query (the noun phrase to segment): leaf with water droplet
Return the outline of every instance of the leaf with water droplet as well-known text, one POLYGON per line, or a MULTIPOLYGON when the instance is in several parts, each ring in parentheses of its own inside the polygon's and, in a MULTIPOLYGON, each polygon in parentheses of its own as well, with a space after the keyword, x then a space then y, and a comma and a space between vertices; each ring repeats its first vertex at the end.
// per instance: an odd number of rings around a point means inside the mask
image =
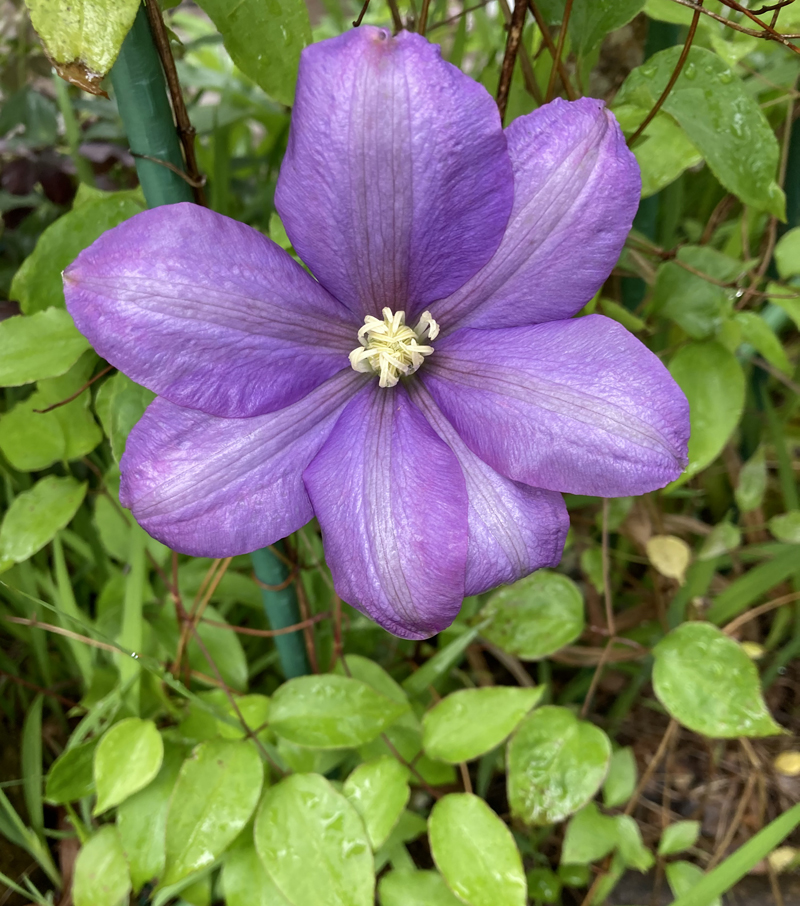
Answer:
POLYGON ((472 794, 449 794, 437 802, 432 811, 428 823, 431 852, 435 862, 451 890, 468 906, 524 906, 527 901, 527 885, 520 854, 510 830, 483 800, 472 794))
POLYGON ((756 737, 775 735, 784 731, 770 716, 762 696, 757 669, 740 645, 709 622, 689 622, 679 626, 658 643, 654 650, 653 685, 656 695, 672 717, 690 729, 713 738, 756 737))
POLYGON ((409 799, 408 769, 391 756, 384 756, 372 761, 361 764, 353 771, 344 783, 343 792, 363 818, 373 850, 377 850, 386 840, 402 814, 409 799))
POLYGON ((290 903, 306 906, 373 906, 375 881, 373 858, 364 824, 354 806, 323 777, 316 774, 294 774, 267 790, 258 811, 254 832, 256 850, 271 879, 290 903))
POLYGON ((102 738, 94 754, 94 771, 97 799, 93 814, 97 815, 120 803, 149 784, 157 775, 163 759, 163 741, 153 721, 132 717, 121 721, 109 729, 102 738))

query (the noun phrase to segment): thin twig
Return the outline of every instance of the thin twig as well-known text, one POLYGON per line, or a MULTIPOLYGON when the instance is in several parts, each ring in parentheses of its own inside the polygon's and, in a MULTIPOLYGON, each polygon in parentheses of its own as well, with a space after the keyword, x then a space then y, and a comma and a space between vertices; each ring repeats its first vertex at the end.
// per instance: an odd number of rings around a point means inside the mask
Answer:
POLYGON ((423 0, 419 20, 417 27, 417 30, 420 35, 425 35, 430 4, 430 0, 423 0))
POLYGON ((219 628, 230 630, 238 634, 267 638, 278 636, 305 629, 315 624, 331 617, 330 611, 325 611, 295 624, 278 629, 268 630, 262 630, 246 627, 237 626, 213 620, 206 617, 201 617, 200 622, 219 628))
POLYGON ((553 62, 558 68, 558 73, 564 87, 566 93, 569 100, 575 100, 577 96, 569 78, 563 63, 558 55, 548 27, 537 6, 535 0, 528 0, 529 8, 542 35, 544 46, 546 46, 553 62))
POLYGON ((201 205, 207 205, 203 189, 205 178, 201 176, 196 159, 194 142, 196 133, 187 112, 167 31, 160 8, 158 0, 145 0, 145 6, 154 40, 165 74, 180 141, 183 148, 187 172, 186 181, 193 187, 196 202, 201 205))
POLYGON ((467 765, 465 762, 459 762, 459 768, 465 793, 471 794, 473 793, 473 789, 467 765))
POLYGON ((710 871, 725 853, 732 842, 738 830, 749 802, 757 777, 756 773, 751 773, 748 777, 746 782, 745 789, 739 801, 737 809, 724 837, 716 849, 707 867, 706 871, 710 871))
POLYGON ((50 690, 41 687, 6 671, 0 669, 0 677, 4 677, 10 680, 14 683, 37 692, 43 695, 54 698, 67 707, 72 708, 77 707, 77 703, 50 690))
MULTIPOLYGON (((540 107, 544 102, 544 98, 539 87, 535 74, 532 61, 524 42, 520 41, 518 57, 526 89, 540 107)), ((500 7, 507 26, 511 24, 512 14, 509 6, 507 0, 499 0, 500 7)))
POLYGON ((501 70, 497 93, 497 104, 502 124, 505 119, 508 97, 523 30, 525 17, 527 10, 527 0, 516 0, 508 32, 504 57, 501 70))
POLYGON ((10 616, 5 615, 1 618, 8 622, 40 629, 60 635, 73 640, 78 641, 97 648, 115 653, 120 653, 124 649, 91 638, 51 624, 32 619, 10 616))
POLYGON ((688 56, 699 22, 703 0, 698 0, 684 45, 683 49, 670 78, 665 88, 653 107, 628 142, 628 146, 632 147, 655 117, 677 81, 688 56))
POLYGON ((370 0, 364 0, 364 2, 357 19, 352 22, 353 27, 358 27, 360 26, 367 11, 369 7, 370 0))
POLYGON ((396 34, 403 30, 404 26, 397 4, 397 0, 386 0, 392 17, 394 34, 396 34))
MULTIPOLYGON (((772 40, 771 36, 763 31, 747 28, 738 24, 723 16, 701 7, 700 3, 693 0, 673 0, 673 2, 686 7, 694 11, 699 11, 703 14, 738 32, 751 36, 762 39, 772 40)), ((796 39, 800 38, 800 34, 784 34, 780 37, 787 39, 796 39)), ((786 44, 794 51, 800 53, 800 49, 790 44, 786 44)))
POLYGON ((754 619, 774 609, 785 605, 794 601, 800 600, 800 592, 795 592, 775 599, 750 610, 739 616, 724 627, 722 631, 727 635, 731 635, 737 631, 741 626, 754 619))
POLYGON ((671 719, 668 725, 657 750, 647 766, 635 790, 624 811, 624 815, 631 815, 635 809, 639 799, 668 748, 671 738, 678 728, 678 723, 675 719, 671 719))
POLYGON ((304 638, 309 664, 313 674, 318 674, 319 670, 313 626, 309 607, 304 588, 301 581, 296 581, 295 586, 295 590, 302 620, 305 625, 303 629, 304 638))
POLYGON ((74 400, 79 396, 95 382, 113 370, 114 365, 109 365, 88 381, 74 393, 65 399, 51 405, 43 409, 34 409, 33 412, 39 414, 44 414, 62 406, 66 405, 74 400))
POLYGON ((165 167, 180 177, 186 182, 196 191, 202 188, 205 184, 206 180, 206 176, 191 177, 178 167, 166 160, 153 156, 132 151, 130 152, 133 157, 143 159, 165 167))
POLYGON ((572 12, 573 0, 566 0, 561 26, 559 32, 553 63, 551 70, 545 97, 546 103, 552 99, 555 85, 556 75, 560 67, 561 58, 569 21, 572 12))

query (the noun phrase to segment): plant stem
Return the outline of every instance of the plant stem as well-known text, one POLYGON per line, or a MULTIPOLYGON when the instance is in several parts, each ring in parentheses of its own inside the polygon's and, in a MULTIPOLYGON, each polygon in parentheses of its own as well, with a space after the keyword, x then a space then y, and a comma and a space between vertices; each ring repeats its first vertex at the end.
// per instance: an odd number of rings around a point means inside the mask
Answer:
MULTIPOLYGON (((194 200, 192 187, 182 176, 186 171, 180 142, 167 94, 166 78, 156 48, 145 8, 142 5, 123 44, 118 58, 111 71, 112 85, 147 204, 151 207, 194 200)), ((287 583, 289 572, 285 564, 268 548, 252 554, 255 573, 262 585, 278 587, 276 591, 262 587, 264 606, 272 628, 281 628, 301 622, 294 583, 287 583)), ((308 672, 302 633, 295 632, 276 637, 275 642, 284 674, 288 677, 300 675, 308 672)))

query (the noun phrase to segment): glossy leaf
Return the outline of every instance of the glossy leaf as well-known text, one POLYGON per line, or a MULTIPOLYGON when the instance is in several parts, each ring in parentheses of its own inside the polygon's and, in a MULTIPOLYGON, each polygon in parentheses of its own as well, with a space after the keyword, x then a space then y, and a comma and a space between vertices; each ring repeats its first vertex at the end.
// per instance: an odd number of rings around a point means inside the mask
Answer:
POLYGON ((770 715, 762 697, 757 669, 738 643, 709 623, 689 622, 678 626, 654 648, 653 686, 656 695, 672 717, 690 729, 713 738, 756 737, 773 735, 783 732, 770 715))
POLYGON ((428 822, 431 855, 450 889, 465 903, 471 906, 524 906, 527 902, 527 887, 520 854, 510 830, 483 800, 469 793, 448 795, 436 802, 428 822))
POLYGON ((764 359, 786 375, 791 375, 793 370, 792 366, 779 338, 761 315, 748 311, 736 312, 735 319, 736 323, 741 327, 742 338, 753 346, 764 359))
POLYGON ((67 400, 85 386, 95 366, 96 358, 94 352, 86 352, 65 376, 39 381, 36 391, 0 418, 0 449, 14 467, 23 471, 39 471, 59 462, 81 458, 93 450, 102 441, 102 432, 90 412, 91 396, 85 392, 73 400, 48 412, 38 411, 67 400))
POLYGON ((126 799, 117 809, 117 825, 124 852, 129 865, 134 892, 138 892, 144 884, 161 875, 165 864, 165 839, 167 815, 171 796, 186 753, 182 747, 167 743, 165 747, 162 765, 154 780, 143 789, 126 799))
POLYGON ((12 317, 0 322, 0 386, 16 386, 61 375, 72 367, 83 352, 89 348, 89 343, 78 331, 66 310, 53 308, 37 312, 33 315, 12 317))
POLYGON ((783 234, 776 244, 774 252, 774 260, 780 277, 784 280, 800 275, 800 227, 796 227, 783 234))
POLYGON ((769 529, 774 537, 783 542, 800 544, 800 510, 793 510, 783 514, 773 517, 768 521, 769 529))
POLYGON ((614 817, 617 851, 626 866, 641 872, 645 872, 653 866, 655 859, 651 851, 644 845, 638 824, 631 816, 622 814, 614 817))
POLYGON ((670 362, 669 370, 686 395, 690 405, 691 433, 689 444, 689 465, 678 481, 684 481, 704 468, 718 456, 738 424, 744 407, 745 391, 744 376, 740 365, 733 354, 717 342, 707 341, 700 343, 690 343, 680 349, 670 362))
POLYGON ((0 570, 4 565, 26 560, 52 540, 55 535, 71 521, 83 500, 88 486, 70 477, 61 478, 51 475, 40 480, 29 490, 23 492, 13 500, 0 525, 0 570))
POLYGON ((283 896, 263 867, 252 841, 240 839, 226 855, 222 871, 222 885, 226 906, 293 906, 283 896))
POLYGON ((673 855, 694 846, 700 834, 700 822, 692 820, 674 822, 664 829, 659 843, 658 852, 659 856, 673 855))
POLYGON ((226 0, 199 0, 198 5, 206 12, 222 35, 227 49, 236 65, 271 97, 282 104, 291 105, 294 99, 294 89, 300 53, 312 40, 307 8, 301 0, 245 0, 232 4, 226 0))
POLYGON ((536 710, 522 722, 508 745, 508 799, 513 813, 529 824, 547 824, 561 821, 587 803, 595 794, 605 778, 611 753, 610 743, 605 733, 590 723, 580 720, 567 708, 546 705, 536 710))
POLYGON ((130 380, 126 375, 119 372, 104 383, 97 393, 95 404, 95 409, 106 434, 109 439, 114 457, 119 462, 125 449, 125 445, 129 432, 142 416, 147 406, 155 398, 155 394, 130 380))
POLYGON ((577 54, 586 54, 597 46, 609 32, 619 28, 631 21, 644 7, 645 0, 576 0, 573 5, 569 26, 569 32, 577 54))
POLYGON ((377 850, 385 841, 401 816, 410 797, 410 790, 408 782, 408 770, 395 759, 389 756, 385 756, 359 765, 350 775, 345 782, 342 790, 344 794, 362 817, 373 850, 377 850))
MULTIPOLYGON (((28 315, 52 307, 65 308, 61 275, 63 270, 77 257, 78 253, 95 241, 101 234, 145 208, 139 191, 105 193, 89 190, 82 199, 80 191, 72 210, 58 219, 42 232, 32 254, 27 257, 15 275, 11 285, 10 295, 19 301, 23 312, 28 315)), ((57 0, 58 4, 72 2, 72 0, 57 0)), ((48 0, 39 0, 44 6, 48 0)))
POLYGON ((89 841, 82 847, 76 859, 72 893, 75 906, 120 906, 128 901, 128 896, 131 890, 131 880, 117 829, 112 825, 105 825, 99 829, 89 841))
POLYGON ((99 814, 120 803, 149 784, 157 775, 163 759, 163 744, 162 739, 153 721, 131 717, 118 722, 104 734, 95 752, 94 761, 94 772, 97 797, 94 814, 99 814))
MULTIPOLYGON (((722 185, 748 205, 785 219, 785 196, 776 181, 779 155, 779 147, 774 133, 758 104, 726 62, 709 50, 693 46, 681 73, 663 104, 663 111, 674 117, 703 156, 722 185)), ((649 109, 655 104, 669 81, 683 48, 679 45, 660 51, 631 73, 617 95, 616 103, 627 103, 649 109)))
POLYGON ((361 745, 375 738, 409 708, 386 697, 359 680, 328 674, 329 675, 297 677, 283 684, 273 696, 270 717, 270 726, 278 734, 296 744, 321 748, 336 748, 361 745))
POLYGON ((95 738, 89 741, 65 750, 52 764, 48 773, 45 784, 45 799, 49 802, 57 805, 76 801, 94 792, 95 788, 93 769, 94 753, 100 738, 95 738))
POLYGON ((266 791, 257 815, 254 834, 256 850, 271 879, 290 903, 305 906, 373 906, 375 882, 373 859, 365 827, 357 811, 344 796, 337 792, 326 779, 316 774, 294 774, 266 791))
POLYGON ((705 539, 698 555, 698 560, 709 560, 736 549, 741 543, 741 532, 738 527, 727 521, 723 521, 716 525, 705 539))
POLYGON ((576 639, 583 630, 584 623, 582 595, 575 583, 564 575, 544 569, 494 593, 481 613, 482 617, 491 618, 491 622, 484 632, 486 638, 505 650, 527 660, 535 660, 548 656, 576 639))
POLYGON ((250 740, 240 741, 214 739, 198 746, 192 756, 185 761, 180 771, 170 803, 166 824, 166 859, 162 885, 172 884, 210 864, 221 855, 249 820, 258 802, 263 780, 263 766, 254 743, 250 740))
POLYGON ((513 731, 523 718, 541 699, 544 688, 488 687, 462 690, 449 694, 423 716, 423 747, 430 757, 453 764, 474 759, 500 745, 513 731))
MULTIPOLYGON (((668 863, 665 867, 665 872, 670 889, 676 898, 692 890, 704 876, 703 871, 697 866, 692 863, 684 861, 668 863)), ((708 906, 721 906, 721 901, 719 897, 702 900, 708 906)))
POLYGON ((30 11, 32 23, 45 46, 48 56, 56 63, 84 66, 89 73, 88 82, 98 82, 110 70, 117 56, 123 40, 131 26, 139 6, 137 0, 24 0, 30 11))
POLYGON ((378 888, 380 906, 463 906, 463 901, 455 897, 440 874, 434 871, 391 871, 381 878, 378 888))
POLYGON ((614 818, 601 813, 595 803, 591 802, 570 818, 565 832, 561 856, 561 864, 583 864, 597 861, 611 852, 617 844, 617 830, 614 818))

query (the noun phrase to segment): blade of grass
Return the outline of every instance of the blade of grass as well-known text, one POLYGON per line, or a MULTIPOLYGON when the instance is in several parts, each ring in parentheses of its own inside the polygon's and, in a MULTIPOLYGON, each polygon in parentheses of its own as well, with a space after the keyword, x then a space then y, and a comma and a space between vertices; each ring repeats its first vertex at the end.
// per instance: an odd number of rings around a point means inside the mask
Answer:
MULTIPOLYGON (((79 620, 88 622, 87 618, 80 613, 74 595, 60 537, 57 534, 52 543, 56 578, 57 600, 58 607, 62 614, 79 620)), ((92 654, 89 648, 81 642, 69 639, 68 643, 78 667, 86 690, 90 686, 93 669, 92 664, 92 654)), ((69 629, 74 628, 70 625, 65 625, 62 617, 62 627, 69 629)))
POLYGON ((130 680, 130 688, 125 700, 135 715, 139 715, 140 707, 140 683, 141 665, 138 659, 138 654, 142 649, 143 635, 142 611, 144 600, 144 589, 146 574, 146 563, 145 532, 134 522, 130 534, 129 564, 130 568, 126 580, 123 604, 122 626, 117 641, 127 651, 117 654, 117 665, 119 670, 121 683, 125 686, 130 680))
POLYGON ((29 708, 24 721, 21 744, 21 761, 24 797, 31 825, 38 835, 43 836, 44 826, 42 791, 43 786, 42 767, 42 720, 43 694, 38 694, 29 708))
POLYGON ((419 669, 409 676, 401 685, 409 695, 414 696, 422 694, 439 678, 449 671, 464 655, 465 651, 487 625, 489 621, 486 620, 466 631, 440 650, 419 669))
POLYGON ((742 612, 764 594, 796 573, 798 561, 797 547, 792 544, 787 546, 771 560, 752 569, 733 582, 714 600, 707 614, 707 619, 719 625, 724 624, 742 612))
POLYGON ((0 791, 0 830, 9 840, 27 851, 36 861, 54 884, 61 887, 61 878, 47 846, 32 829, 26 826, 13 807, 4 792, 0 791))

